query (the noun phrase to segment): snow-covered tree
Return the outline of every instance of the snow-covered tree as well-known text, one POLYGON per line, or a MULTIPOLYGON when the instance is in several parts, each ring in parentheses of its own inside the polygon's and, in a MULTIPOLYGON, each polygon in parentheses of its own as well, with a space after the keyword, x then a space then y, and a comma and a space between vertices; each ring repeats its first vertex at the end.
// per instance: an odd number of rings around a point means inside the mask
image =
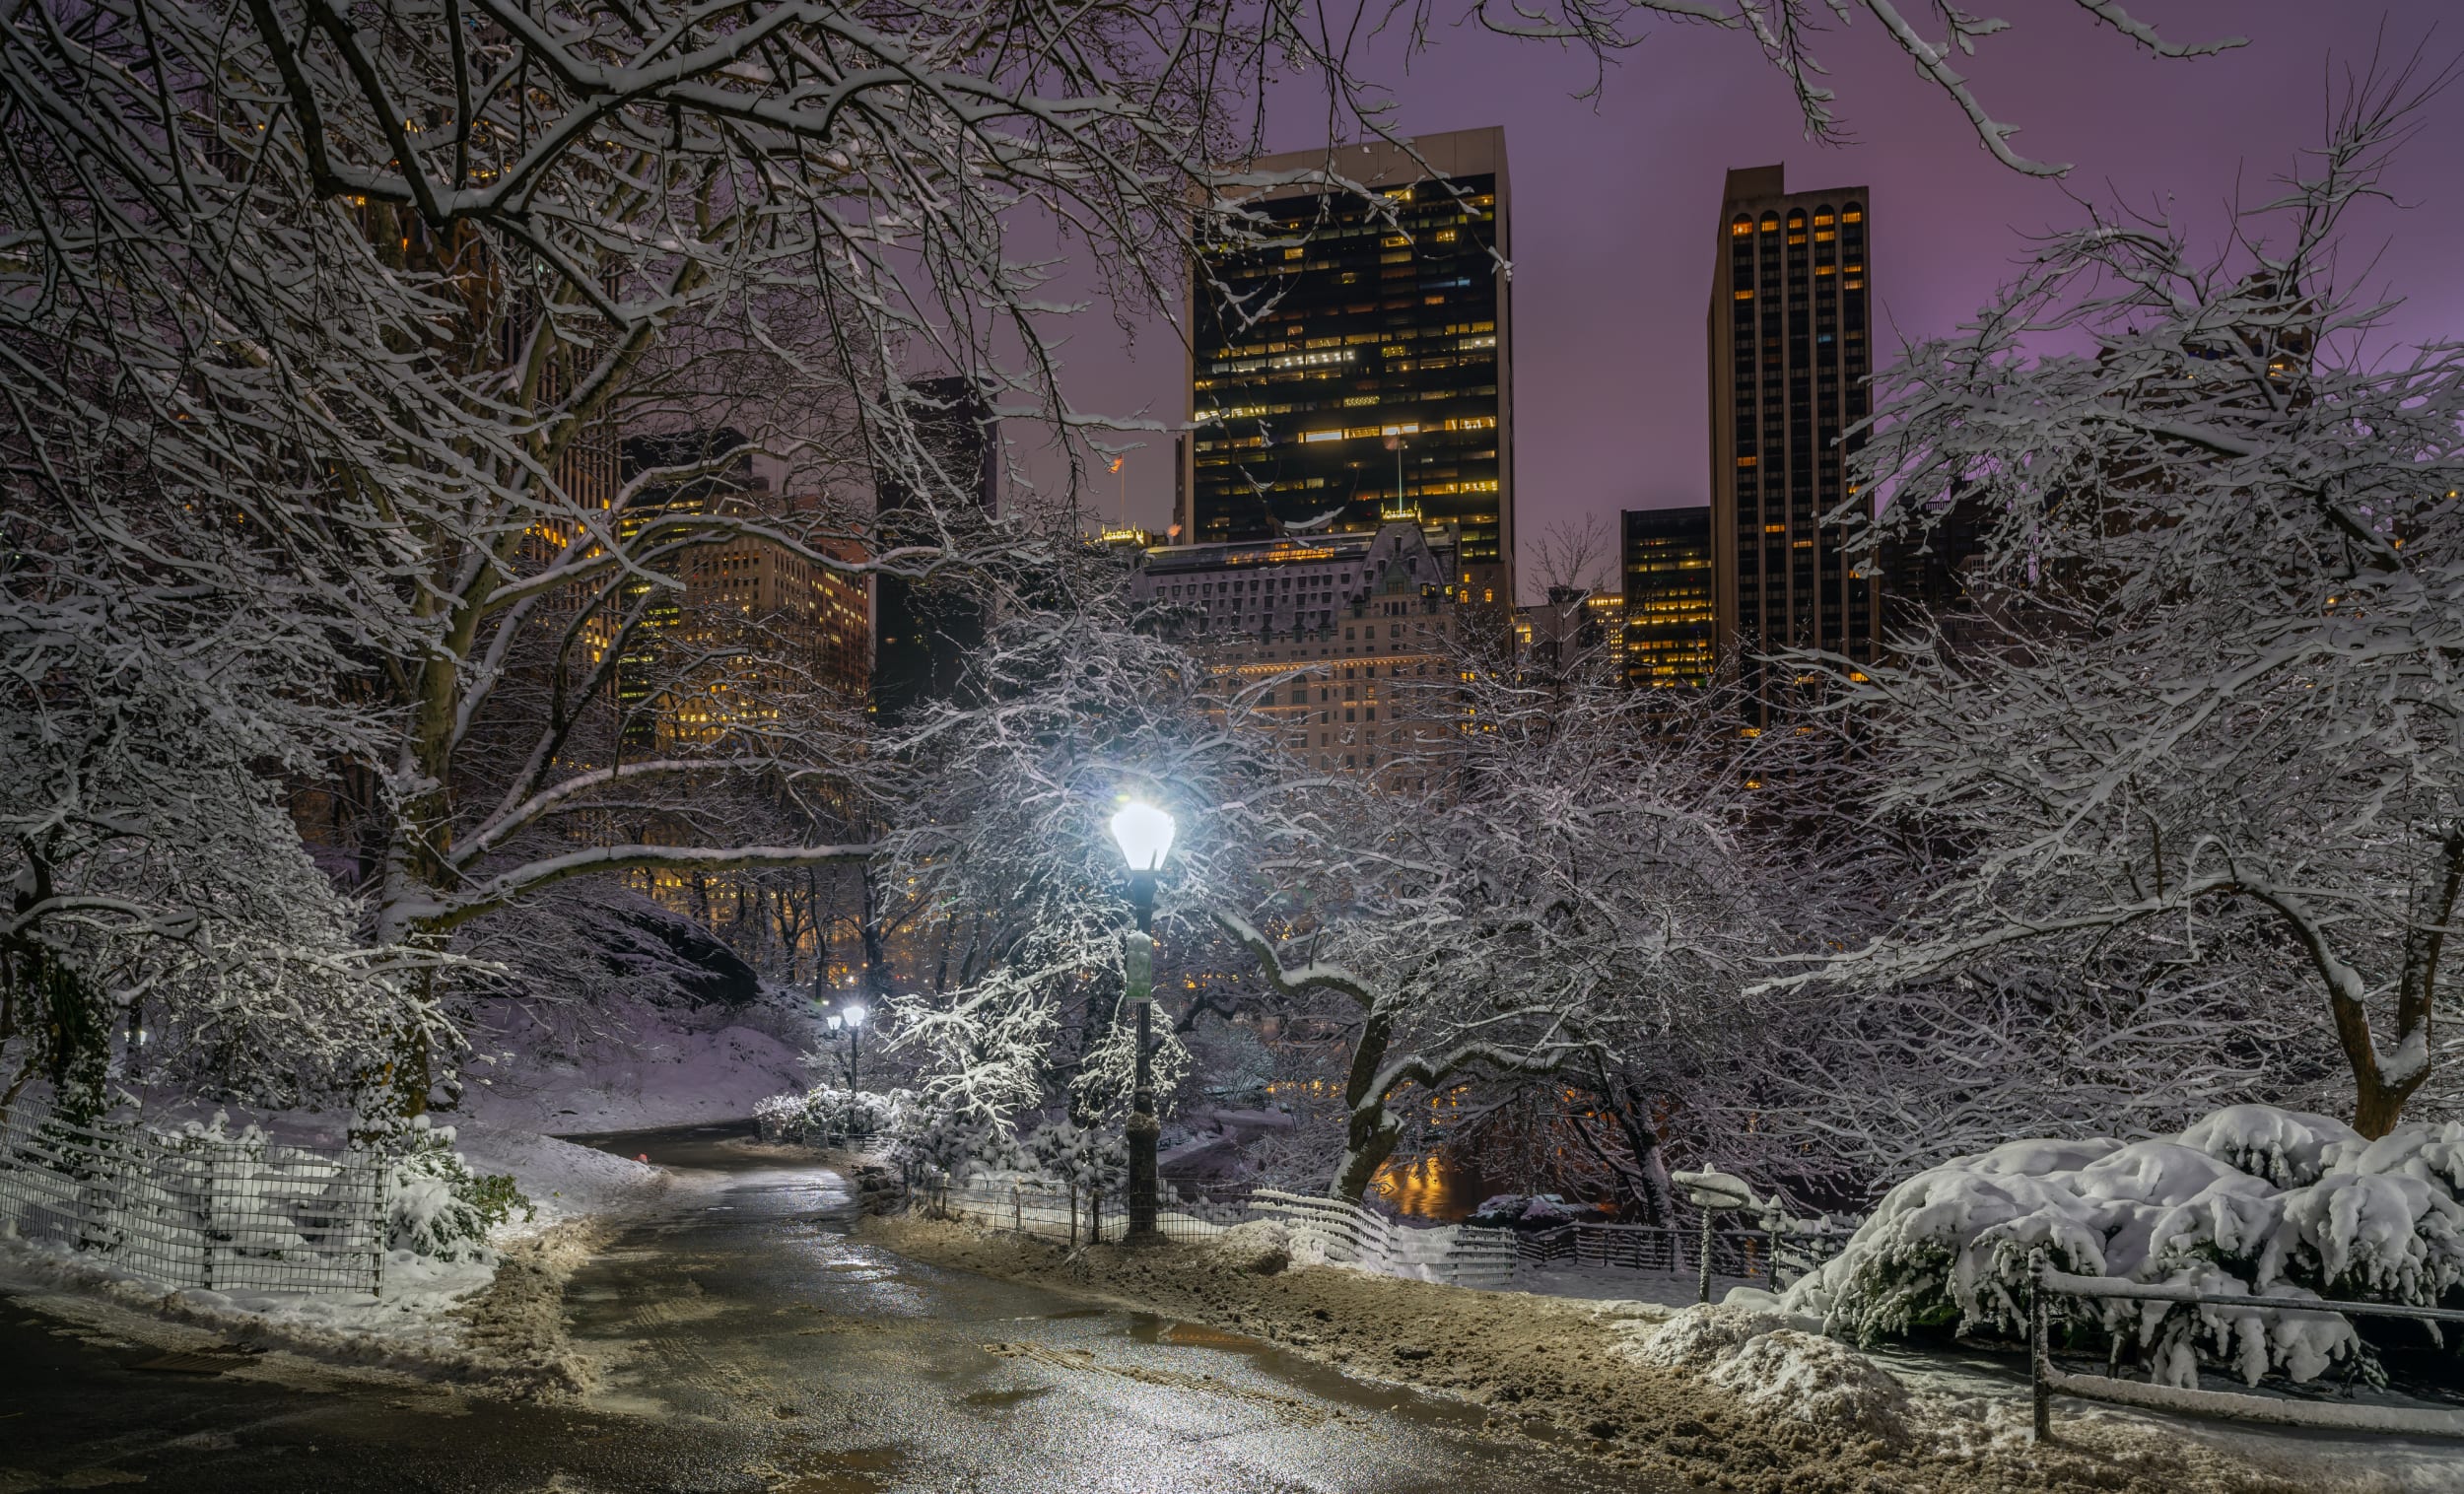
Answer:
MULTIPOLYGON (((1349 67, 1356 21, 1281 0, 1107 0, 1067 7, 987 0, 886 10, 788 0, 713 9, 679 0, 522 5, 508 0, 36 0, 0 31, 0 93, 11 120, 0 182, 0 363, 6 366, 7 587, 48 610, 35 627, 7 634, 9 674, 51 712, 107 724, 119 675, 61 670, 46 628, 110 625, 163 650, 177 715, 237 733, 197 761, 283 773, 348 806, 326 859, 360 903, 323 909, 317 947, 340 918, 430 971, 357 1004, 391 1053, 391 1089, 406 1111, 448 1089, 445 1013, 433 971, 475 922, 601 873, 801 869, 869 855, 826 814, 773 835, 692 814, 744 777, 801 786, 860 763, 791 688, 738 718, 780 724, 634 752, 643 701, 671 701, 720 660, 648 644, 698 555, 756 539, 823 573, 941 570, 1005 542, 972 528, 907 408, 903 371, 936 365, 968 373, 1005 412, 1081 425, 1057 394, 1044 322, 1056 261, 1008 240, 1021 219, 1056 225, 1125 307, 1172 306, 1191 243, 1254 232, 1241 212, 1190 210, 1267 183, 1243 170, 1270 73, 1314 72, 1338 103, 1337 130, 1384 117, 1349 67), (781 462, 797 493, 883 471, 926 503, 896 545, 871 544, 862 503, 780 509, 678 501, 679 490, 752 449, 781 462), (619 484, 617 431, 725 427, 742 444, 619 484), (331 712, 282 727, 277 751, 232 726, 227 702, 331 712)), ((1668 15, 1750 34, 1792 81, 1810 127, 1831 128, 1801 0, 1563 0, 1554 6, 1460 7, 1491 30, 1613 52, 1668 15)), ((35 923, 103 889, 60 880, 103 861, 21 838, 6 851, 18 899, 10 962, 60 974, 35 923)), ((219 888, 265 875, 277 822, 235 840, 119 816, 113 841, 219 888)), ((1958 17, 1943 42, 1927 41, 1883 0, 1857 1, 2018 166, 1947 58, 1990 28, 1958 17)), ((27 814, 37 832, 78 814, 73 776, 52 775, 27 814)), ((2103 0, 2078 2, 2146 49, 2182 54, 2103 0)), ((270 924, 245 936, 288 950, 301 930, 270 924)), ((1431 7, 1390 15, 1421 45, 1431 7)))
POLYGON ((1164 998, 1158 1084, 1168 1092, 1184 1070, 1187 1051, 1175 1037, 1193 953, 1207 933, 1202 911, 1223 896, 1223 884, 1291 832, 1261 795, 1273 786, 1268 739, 1244 720, 1249 702, 1208 697, 1204 664, 1131 610, 1126 574, 1117 558, 1083 550, 1023 578, 973 665, 968 704, 946 703, 926 713, 898 744, 914 771, 889 845, 892 895, 911 907, 902 919, 932 964, 893 1002, 902 1046, 929 1070, 924 1090, 937 1106, 1004 1123, 1057 1103, 1084 1121, 1126 1105, 1135 1053, 1124 1007, 1123 933, 1131 923, 1122 859, 1106 826, 1125 796, 1144 797, 1174 814, 1179 829, 1155 909, 1157 994, 1164 998))
POLYGON ((1763 906, 1741 896, 1757 866, 1739 840, 1748 829, 1733 715, 1719 696, 1631 692, 1601 670, 1578 666, 1521 673, 1489 653, 1468 648, 1419 693, 1418 715, 1456 720, 1462 728, 1429 754, 1430 795, 1363 792, 1339 804, 1348 822, 1324 842, 1307 890, 1268 882, 1252 910, 1224 910, 1218 920, 1259 962, 1271 987, 1295 1000, 1317 995, 1310 1015, 1341 1037, 1345 1150, 1330 1187, 1356 1199, 1412 1127, 1410 1109, 1446 1096, 1441 1131, 1476 1137, 1484 1111, 1538 1087, 1567 1145, 1593 1144, 1637 1211, 1665 1218, 1669 1205, 1659 1124, 1695 1050, 1725 1042, 1749 964, 1772 947, 1763 906), (1568 1089, 1596 1096, 1568 1109, 1568 1089))
POLYGON ((2381 333, 2393 306, 2335 283, 2335 251, 2352 208, 2372 198, 2421 95, 2410 74, 2366 84, 2338 114, 2330 139, 2262 206, 2237 215, 2227 250, 2203 257, 2176 226, 2104 214, 2043 242, 2026 271, 1958 336, 1914 345, 1884 376, 1859 481, 1885 499, 1875 535, 1916 538, 1954 502, 1979 517, 1986 543, 1966 574, 1972 613, 1955 631, 1910 639, 1893 661, 1859 671, 1832 660, 1834 700, 1872 746, 1858 801, 1876 826, 1911 826, 1957 861, 1888 935, 1837 962, 1835 973, 1890 983, 1923 982, 2022 946, 2089 951, 2108 973, 2135 963, 2179 1051, 2205 1013, 2217 1064, 2228 1064, 2248 985, 2208 980, 2217 971, 2308 990, 2331 1022, 2358 1129, 2383 1135, 2430 1082, 2443 1049, 2432 1019, 2452 997, 2442 957, 2464 886, 2463 713, 2464 558, 2457 493, 2464 480, 2464 345, 2388 346, 2381 333))

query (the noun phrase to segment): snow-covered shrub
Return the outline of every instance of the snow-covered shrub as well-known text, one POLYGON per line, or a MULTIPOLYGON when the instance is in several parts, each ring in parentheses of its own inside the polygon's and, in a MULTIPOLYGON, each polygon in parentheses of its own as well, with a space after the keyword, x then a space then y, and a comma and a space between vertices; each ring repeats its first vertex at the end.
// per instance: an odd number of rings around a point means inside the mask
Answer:
POLYGON ((1127 1168, 1126 1138, 1116 1130, 1104 1127, 1081 1128, 1065 1117, 1035 1130, 1023 1139, 1023 1148, 1037 1173, 1056 1186, 1116 1192, 1126 1188, 1127 1168))
POLYGON ((883 1093, 852 1091, 821 1084, 805 1092, 777 1095, 756 1103, 754 1115, 765 1141, 811 1142, 830 1136, 858 1135, 897 1138, 905 1135, 915 1123, 915 1096, 904 1089, 883 1093))
POLYGON ((2255 1105, 2235 1105, 2216 1112, 2182 1132, 2181 1142, 2281 1187, 2295 1187, 2313 1183, 2325 1168, 2327 1151, 2359 1138, 2349 1125, 2330 1118, 2255 1105))
POLYGON ((411 1122, 388 1166, 387 1248, 447 1260, 480 1258, 489 1232, 518 1210, 528 1219, 534 1208, 509 1175, 474 1175, 454 1148, 455 1132, 451 1127, 435 1127, 423 1116, 411 1122))
MULTIPOLYGON (((2124 1143, 2110 1139, 2018 1141, 1924 1172, 1894 1188, 1838 1256, 1786 1294, 1789 1311, 1821 1314, 1829 1329, 1869 1341, 1930 1328, 2024 1330, 2029 1253, 2041 1249, 2058 1269, 2223 1294, 2389 1301, 2428 1306, 2464 1298, 2464 1207, 2455 1188, 2464 1126, 2408 1125, 2373 1143, 2326 1117, 2242 1105, 2213 1114, 2177 1136, 2124 1143)), ((2060 1298, 2051 1311, 2074 1333, 2132 1346, 2159 1383, 2189 1385, 2202 1362, 2228 1368, 2252 1383, 2271 1370, 2305 1381, 2338 1364, 2376 1374, 2366 1348, 2345 1319, 2166 1303, 2060 1298)))
POLYGON ((1487 1196, 1466 1221, 1481 1227, 1544 1230, 1579 1222, 1602 1222, 1607 1216, 1594 1205, 1570 1203, 1559 1193, 1520 1194, 1509 1193, 1487 1196))
POLYGON ((944 1109, 924 1116, 900 1143, 905 1155, 955 1178, 974 1172, 1012 1172, 1021 1167, 1021 1154, 1011 1128, 976 1111, 944 1109))

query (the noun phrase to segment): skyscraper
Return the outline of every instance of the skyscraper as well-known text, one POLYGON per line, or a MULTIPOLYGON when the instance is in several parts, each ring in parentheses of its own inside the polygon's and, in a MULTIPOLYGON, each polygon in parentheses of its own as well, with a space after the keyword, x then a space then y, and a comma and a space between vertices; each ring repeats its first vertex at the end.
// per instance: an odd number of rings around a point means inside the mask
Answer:
POLYGON ((1621 518, 1625 680, 1642 687, 1702 686, 1714 668, 1716 621, 1711 510, 1702 507, 1624 511, 1621 518))
POLYGON ((1881 620, 1874 580, 1857 575, 1842 550, 1843 526, 1817 522, 1851 496, 1845 477, 1841 433, 1868 414, 1869 333, 1869 191, 1861 186, 1788 194, 1780 166, 1728 171, 1720 220, 1708 326, 1711 431, 1711 539, 1720 648, 1740 661, 1742 677, 1767 705, 1786 682, 1768 680, 1749 657, 1760 648, 1814 646, 1871 661, 1879 645, 1881 620))
MULTIPOLYGON (((876 577, 872 608, 875 628, 871 684, 873 716, 884 724, 901 723, 918 705, 957 691, 967 656, 984 643, 986 623, 982 601, 954 586, 884 575, 876 577)), ((915 381, 910 387, 917 398, 912 417, 922 457, 935 467, 942 483, 990 515, 996 505, 998 433, 995 421, 975 385, 962 375, 915 381)), ((876 509, 881 546, 933 542, 932 526, 921 521, 927 509, 905 481, 886 471, 877 480, 876 509)))
POLYGON ((1395 518, 1455 525, 1463 538, 1454 584, 1472 584, 1479 600, 1508 605, 1514 516, 1509 291, 1499 263, 1510 251, 1508 179, 1502 128, 1420 136, 1410 145, 1443 180, 1392 144, 1348 145, 1260 159, 1258 171, 1324 170, 1372 189, 1378 201, 1308 185, 1269 190, 1250 205, 1273 224, 1267 242, 1206 256, 1191 274, 1190 437, 1175 493, 1179 544, 1222 544, 1332 532, 1371 533, 1395 518))

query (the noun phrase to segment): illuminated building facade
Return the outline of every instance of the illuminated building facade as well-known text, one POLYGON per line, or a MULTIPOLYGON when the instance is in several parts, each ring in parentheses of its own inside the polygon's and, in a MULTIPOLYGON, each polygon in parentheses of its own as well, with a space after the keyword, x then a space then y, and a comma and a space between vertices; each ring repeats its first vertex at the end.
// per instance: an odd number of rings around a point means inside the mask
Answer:
POLYGON ((1844 526, 1819 521, 1849 499, 1844 461, 1863 438, 1841 443, 1842 433, 1867 416, 1870 349, 1870 191, 1862 185, 1789 194, 1781 167, 1729 170, 1720 217, 1708 323, 1711 427, 1711 538, 1719 649, 1735 658, 1755 702, 1756 725, 1786 682, 1767 680, 1751 655, 1780 646, 1816 647, 1871 661, 1880 645, 1882 620, 1875 581, 1857 574, 1843 550, 1844 526))
POLYGON ((1369 188, 1374 199, 1311 185, 1272 189, 1246 205, 1271 222, 1266 242, 1209 256, 1192 272, 1189 435, 1176 484, 1176 537, 1183 546, 1254 542, 1303 534, 1373 533, 1395 519, 1453 526, 1461 537, 1452 580, 1506 605, 1514 535, 1510 297, 1500 261, 1511 253, 1504 131, 1492 128, 1424 136, 1410 143, 1429 168, 1392 144, 1349 145, 1265 158, 1253 164, 1260 172, 1322 170, 1369 188))
POLYGON ((1717 633, 1711 509, 1695 507, 1624 511, 1621 518, 1624 672, 1629 685, 1654 688, 1700 687, 1713 673, 1717 633))
MULTIPOLYGON (((629 639, 616 683, 627 749, 670 750, 719 741, 732 729, 777 720, 782 712, 862 700, 869 680, 871 629, 863 582, 767 541, 750 538, 698 548, 681 563, 683 589, 651 589, 645 580, 624 591, 625 610, 643 618, 629 639)), ((776 497, 747 454, 716 472, 670 486, 645 489, 628 508, 641 513, 743 509, 785 515, 816 508, 816 498, 776 497)), ((739 433, 721 429, 629 438, 622 448, 627 482, 657 468, 688 465, 743 443, 739 433)), ((850 562, 861 558, 857 546, 842 541, 831 552, 850 562)))
POLYGON ((1384 786, 1416 790, 1428 788, 1426 749, 1450 738, 1458 722, 1439 709, 1428 683, 1452 670, 1445 646, 1496 625, 1497 609, 1478 602, 1460 581, 1459 537, 1451 528, 1397 521, 1376 530, 1229 544, 1160 547, 1147 551, 1132 586, 1139 603, 1163 603, 1179 613, 1185 635, 1209 665, 1218 697, 1297 670, 1259 703, 1259 714, 1304 770, 1371 776, 1384 786))

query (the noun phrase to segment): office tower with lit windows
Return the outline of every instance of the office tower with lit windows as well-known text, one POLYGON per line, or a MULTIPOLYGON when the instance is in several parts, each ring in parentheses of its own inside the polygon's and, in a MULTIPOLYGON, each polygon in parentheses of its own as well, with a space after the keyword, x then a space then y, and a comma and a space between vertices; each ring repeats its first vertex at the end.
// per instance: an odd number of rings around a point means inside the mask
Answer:
POLYGON ((1716 621, 1711 509, 1705 507, 1623 511, 1621 525, 1621 565, 1623 581, 1624 675, 1628 684, 1643 687, 1702 687, 1714 669, 1716 621))
POLYGON ((1508 605, 1514 534, 1510 301, 1501 262, 1510 254, 1510 198, 1502 128, 1425 135, 1410 142, 1420 161, 1392 144, 1345 145, 1266 158, 1252 164, 1259 172, 1324 171, 1366 187, 1372 196, 1309 185, 1268 189, 1247 205, 1273 224, 1264 242, 1208 256, 1191 274, 1188 438, 1176 486, 1176 540, 1183 545, 1244 543, 1338 532, 1368 534, 1397 519, 1455 527, 1463 542, 1454 583, 1474 587, 1476 600, 1508 605))
POLYGON ((1842 433, 1866 417, 1870 369, 1870 191, 1861 186, 1790 194, 1780 167, 1729 170, 1720 217, 1708 327, 1711 411, 1711 537, 1719 648, 1739 661, 1741 677, 1758 701, 1755 725, 1782 687, 1751 660, 1758 650, 1787 646, 1818 647, 1864 661, 1874 658, 1882 631, 1876 583, 1858 573, 1843 549, 1844 528, 1821 520, 1849 499, 1844 460, 1861 439, 1842 443, 1842 433))

